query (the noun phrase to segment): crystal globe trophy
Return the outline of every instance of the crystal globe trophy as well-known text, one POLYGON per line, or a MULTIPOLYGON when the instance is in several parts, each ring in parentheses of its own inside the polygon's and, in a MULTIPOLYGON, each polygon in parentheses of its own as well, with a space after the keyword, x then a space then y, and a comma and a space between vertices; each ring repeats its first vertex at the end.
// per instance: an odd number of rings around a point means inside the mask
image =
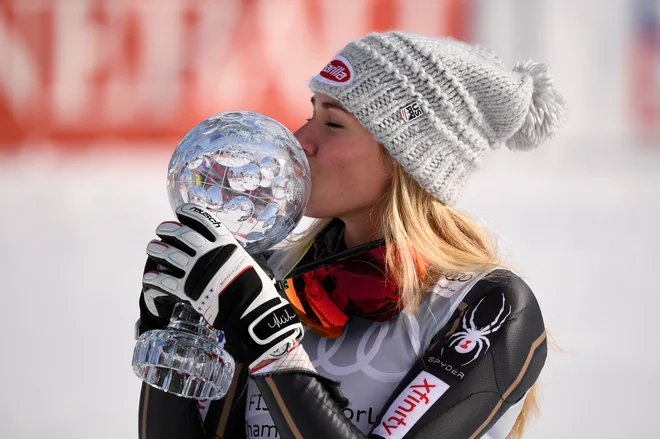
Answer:
MULTIPOLYGON (((297 225, 303 216, 311 189, 309 166, 302 147, 290 131, 277 121, 262 114, 244 111, 235 111, 218 114, 202 121, 184 136, 174 151, 168 167, 167 184, 168 197, 173 210, 185 203, 193 203, 205 209, 223 223, 250 254, 256 255, 269 249, 284 239, 297 225)), ((218 343, 219 332, 214 330, 187 302, 178 302, 175 307, 167 329, 148 331, 141 335, 134 349, 132 365, 137 376, 150 385, 179 396, 196 399, 220 399, 226 394, 234 373, 234 360, 218 343)))

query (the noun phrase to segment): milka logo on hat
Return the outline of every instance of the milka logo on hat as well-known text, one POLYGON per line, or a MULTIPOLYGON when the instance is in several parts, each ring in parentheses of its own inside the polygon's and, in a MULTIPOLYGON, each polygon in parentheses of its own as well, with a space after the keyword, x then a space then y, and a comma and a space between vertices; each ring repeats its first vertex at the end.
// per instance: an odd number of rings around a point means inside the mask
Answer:
POLYGON ((400 113, 402 117, 405 122, 409 122, 425 114, 417 102, 412 102, 405 106, 405 107, 401 108, 400 113))
POLYGON ((351 64, 345 57, 338 55, 326 65, 316 77, 316 79, 333 85, 348 85, 354 80, 354 72, 351 64))

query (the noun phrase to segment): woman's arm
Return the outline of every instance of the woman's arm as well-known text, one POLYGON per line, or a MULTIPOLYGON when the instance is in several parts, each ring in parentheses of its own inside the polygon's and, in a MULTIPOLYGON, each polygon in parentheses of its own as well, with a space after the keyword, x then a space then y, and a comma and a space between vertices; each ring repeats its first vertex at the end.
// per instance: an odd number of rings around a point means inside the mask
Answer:
POLYGON ((176 438, 205 439, 204 427, 197 404, 196 400, 179 397, 162 391, 143 383, 140 398, 138 425, 138 438, 143 439, 172 439, 176 438))
POLYGON ((198 401, 180 397, 166 393, 143 383, 140 398, 138 426, 140 439, 239 439, 245 437, 245 396, 244 391, 246 387, 247 371, 244 365, 237 363, 236 370, 231 384, 224 398, 212 402, 204 420, 200 414, 198 401))
MULTIPOLYGON (((536 381, 544 364, 546 356, 545 328, 538 304, 532 292, 522 280, 508 271, 500 270, 475 285, 448 324, 439 332, 429 349, 419 358, 391 396, 379 416, 369 438, 462 438, 480 438, 514 404, 520 400, 536 381)), ((282 438, 361 438, 365 437, 343 414, 339 405, 316 376, 300 373, 253 375, 282 438)))

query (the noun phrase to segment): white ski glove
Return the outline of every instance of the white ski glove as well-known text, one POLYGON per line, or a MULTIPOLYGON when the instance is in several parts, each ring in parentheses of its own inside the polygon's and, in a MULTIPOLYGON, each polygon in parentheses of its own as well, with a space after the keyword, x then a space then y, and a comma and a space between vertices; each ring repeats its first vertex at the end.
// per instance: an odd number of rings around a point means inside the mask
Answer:
POLYGON ((168 319, 169 315, 161 315, 166 307, 157 305, 170 302, 175 298, 189 302, 215 328, 224 331, 227 343, 250 369, 274 359, 280 358, 299 343, 303 335, 303 327, 288 301, 281 295, 279 286, 243 248, 224 225, 208 211, 193 204, 185 204, 177 209, 176 214, 179 222, 169 221, 161 223, 155 231, 161 240, 152 240, 147 247, 148 260, 143 279, 143 321, 146 310, 157 319, 168 319))

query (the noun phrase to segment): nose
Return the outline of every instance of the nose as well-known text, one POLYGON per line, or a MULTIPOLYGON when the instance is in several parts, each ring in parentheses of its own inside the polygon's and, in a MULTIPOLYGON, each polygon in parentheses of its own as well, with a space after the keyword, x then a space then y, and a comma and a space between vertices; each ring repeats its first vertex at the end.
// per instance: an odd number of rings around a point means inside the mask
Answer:
POLYGON ((308 122, 299 128, 294 134, 300 143, 307 157, 315 156, 318 148, 311 131, 310 123, 308 122))

